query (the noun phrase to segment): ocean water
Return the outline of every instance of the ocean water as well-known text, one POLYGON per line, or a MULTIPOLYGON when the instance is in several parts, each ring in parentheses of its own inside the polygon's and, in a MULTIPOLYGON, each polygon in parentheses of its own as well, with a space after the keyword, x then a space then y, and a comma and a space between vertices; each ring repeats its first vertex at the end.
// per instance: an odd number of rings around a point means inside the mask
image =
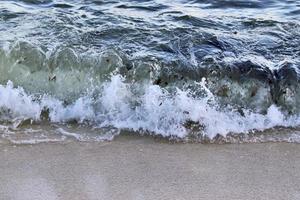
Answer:
POLYGON ((215 143, 260 142, 279 141, 300 143, 300 58, 300 2, 296 0, 190 0, 125 0, 0 0, 0 130, 1 142, 21 144, 31 144, 43 142, 58 142, 70 140, 87 141, 97 141, 112 140, 116 136, 123 133, 155 136, 172 140, 215 143))

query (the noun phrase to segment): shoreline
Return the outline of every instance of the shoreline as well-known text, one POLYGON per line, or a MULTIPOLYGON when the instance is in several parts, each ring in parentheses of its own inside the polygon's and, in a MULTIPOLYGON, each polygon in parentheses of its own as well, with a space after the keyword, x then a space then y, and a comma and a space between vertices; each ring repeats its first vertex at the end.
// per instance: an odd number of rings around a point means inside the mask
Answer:
POLYGON ((57 144, 53 143, 30 145, 18 145, 0 144, 0 199, 24 200, 29 199, 60 199, 173 199, 246 199, 300 199, 300 145, 289 143, 219 144, 171 143, 154 139, 150 137, 143 137, 126 135, 117 137, 112 142, 70 142, 57 144))

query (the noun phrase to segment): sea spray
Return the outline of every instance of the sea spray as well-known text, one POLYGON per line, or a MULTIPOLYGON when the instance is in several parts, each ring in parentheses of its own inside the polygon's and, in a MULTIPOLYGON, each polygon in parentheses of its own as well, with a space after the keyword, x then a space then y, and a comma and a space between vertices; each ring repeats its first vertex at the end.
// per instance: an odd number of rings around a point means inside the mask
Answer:
POLYGON ((12 82, 0 87, 1 107, 1 119, 15 121, 15 119, 21 119, 26 120, 29 118, 35 121, 35 123, 41 123, 41 113, 46 109, 49 116, 49 123, 69 123, 74 122, 96 128, 104 128, 111 127, 111 129, 128 130, 156 135, 160 135, 164 137, 174 137, 183 139, 187 137, 191 134, 191 127, 187 126, 187 122, 192 122, 199 127, 197 134, 206 136, 212 139, 218 135, 226 136, 228 134, 238 134, 242 133, 246 134, 255 131, 261 131, 275 127, 281 126, 286 127, 295 127, 299 125, 300 121, 298 116, 286 116, 276 105, 271 105, 266 114, 257 113, 247 110, 240 111, 232 107, 220 107, 206 86, 205 78, 198 84, 206 94, 206 97, 197 98, 193 97, 192 91, 183 91, 178 88, 172 93, 156 85, 148 84, 138 84, 126 83, 124 78, 119 75, 112 75, 111 80, 103 83, 101 91, 97 99, 91 97, 87 95, 76 100, 71 105, 64 105, 62 101, 48 96, 44 96, 39 99, 34 98, 24 92, 23 88, 14 88, 12 82), (133 94, 136 90, 140 90, 138 95, 133 94))

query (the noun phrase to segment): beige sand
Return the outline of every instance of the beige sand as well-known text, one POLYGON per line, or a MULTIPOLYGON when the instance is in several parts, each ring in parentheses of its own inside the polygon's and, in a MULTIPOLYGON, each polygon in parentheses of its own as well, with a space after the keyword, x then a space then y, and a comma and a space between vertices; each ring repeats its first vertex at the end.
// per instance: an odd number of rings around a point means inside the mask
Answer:
POLYGON ((73 142, 66 144, 47 144, 15 146, 0 144, 0 200, 40 200, 65 199, 69 200, 116 199, 124 200, 129 199, 147 199, 151 200, 164 199, 188 199, 207 199, 249 200, 258 199, 285 200, 300 199, 300 145, 281 143, 231 145, 172 144, 156 141, 146 137, 122 136, 112 142, 100 143, 83 143, 73 142))

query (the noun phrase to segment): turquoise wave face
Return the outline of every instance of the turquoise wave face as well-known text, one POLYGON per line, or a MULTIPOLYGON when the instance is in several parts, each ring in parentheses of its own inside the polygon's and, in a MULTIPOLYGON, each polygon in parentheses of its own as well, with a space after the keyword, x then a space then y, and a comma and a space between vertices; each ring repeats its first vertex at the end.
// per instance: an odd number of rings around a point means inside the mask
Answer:
POLYGON ((199 98, 205 95, 202 88, 198 86, 202 79, 206 79, 208 89, 214 96, 221 107, 229 105, 238 109, 248 109, 263 113, 273 104, 280 107, 283 111, 293 114, 299 113, 299 93, 298 84, 299 80, 298 65, 294 62, 284 61, 275 66, 263 57, 255 55, 248 55, 242 58, 226 58, 219 60, 212 58, 203 60, 199 66, 192 66, 182 62, 167 62, 153 58, 149 59, 145 57, 133 58, 119 50, 111 48, 104 49, 100 52, 90 51, 80 53, 69 47, 60 46, 47 51, 26 41, 18 41, 13 43, 6 43, 0 54, 0 83, 4 85, 9 81, 13 82, 15 86, 21 86, 28 93, 35 96, 50 95, 68 104, 72 103, 82 96, 93 91, 94 95, 99 95, 99 88, 113 76, 119 75, 123 77, 125 82, 138 85, 142 88, 145 83, 158 86, 172 94, 177 88, 184 91, 192 90, 193 96, 199 98))

